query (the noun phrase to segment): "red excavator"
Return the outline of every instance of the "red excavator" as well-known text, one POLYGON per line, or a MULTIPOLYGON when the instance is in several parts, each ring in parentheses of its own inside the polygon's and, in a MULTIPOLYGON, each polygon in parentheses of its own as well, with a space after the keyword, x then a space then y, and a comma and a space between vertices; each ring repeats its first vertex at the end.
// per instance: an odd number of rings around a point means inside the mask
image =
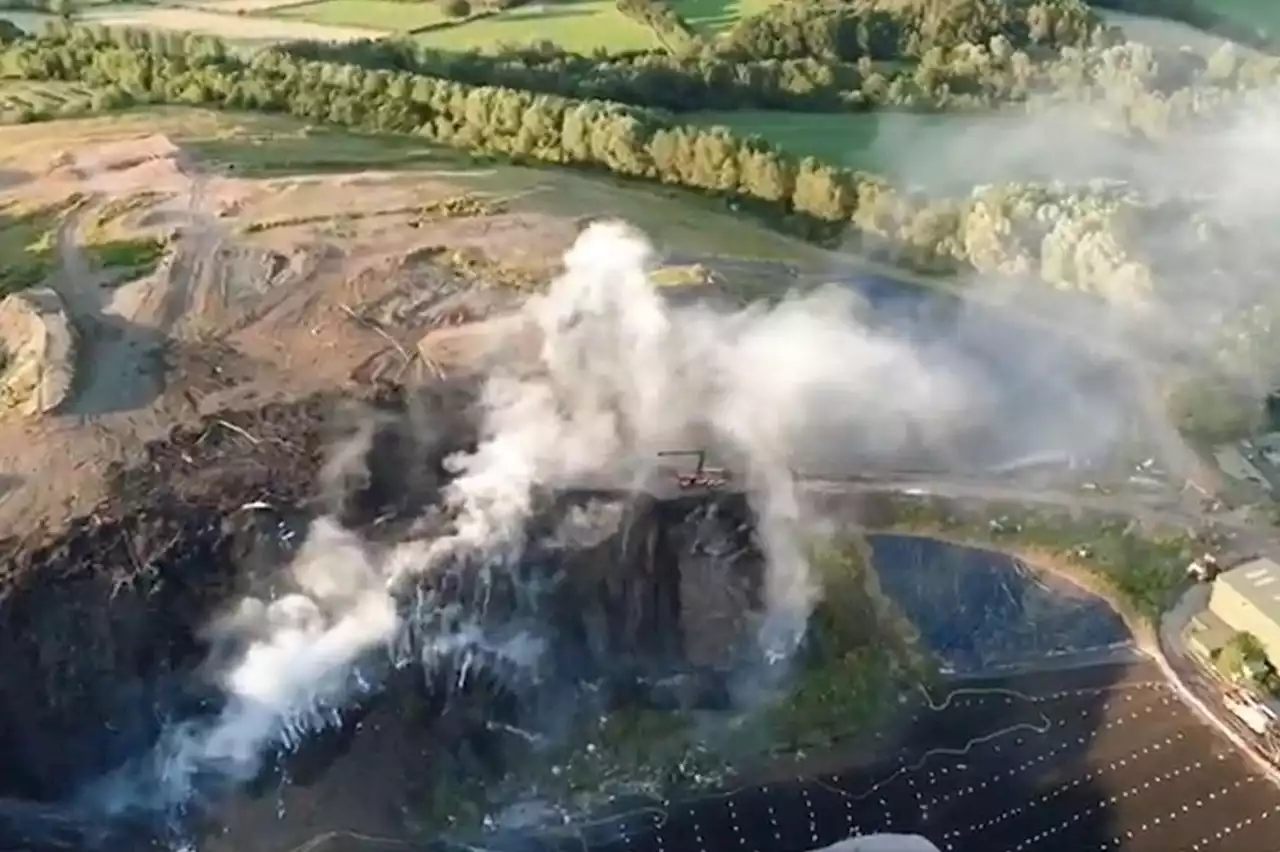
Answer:
POLYGON ((697 465, 694 471, 689 473, 676 471, 676 475, 679 486, 683 490, 696 489, 718 489, 723 487, 731 480, 731 475, 723 468, 709 468, 705 466, 706 454, 705 450, 685 450, 683 451, 666 451, 657 453, 661 457, 690 456, 697 456, 697 465))

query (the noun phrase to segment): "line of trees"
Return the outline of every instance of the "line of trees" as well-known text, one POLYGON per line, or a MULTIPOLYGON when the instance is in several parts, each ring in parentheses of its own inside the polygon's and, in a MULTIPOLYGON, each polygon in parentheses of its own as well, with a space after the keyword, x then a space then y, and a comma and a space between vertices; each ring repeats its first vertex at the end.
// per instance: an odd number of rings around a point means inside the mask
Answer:
POLYGON ((589 57, 560 50, 553 45, 511 46, 495 55, 434 50, 411 43, 379 40, 344 44, 295 43, 284 48, 306 58, 447 77, 476 85, 508 86, 578 98, 600 98, 679 111, 751 108, 814 111, 861 110, 885 105, 936 110, 989 103, 1010 95, 1007 69, 983 69, 972 58, 973 46, 998 43, 1028 66, 1048 57, 1065 47, 1080 47, 1118 38, 1081 0, 957 0, 947 3, 906 3, 890 6, 871 0, 836 4, 780 3, 742 21, 722 39, 703 40, 662 0, 618 0, 619 8, 651 26, 678 49, 659 52, 589 57))
POLYGON ((659 182, 724 197, 813 237, 829 237, 853 223, 869 251, 890 252, 920 269, 942 273, 965 267, 1015 274, 1042 272, 1058 285, 1090 290, 1111 299, 1139 298, 1151 290, 1151 269, 1115 239, 1115 221, 1131 207, 1123 192, 1071 192, 1021 184, 986 189, 970 198, 948 201, 902 194, 881 177, 791 155, 755 137, 739 138, 723 128, 681 126, 670 114, 603 101, 577 100, 500 87, 479 87, 440 78, 305 60, 281 51, 264 51, 245 62, 214 38, 144 32, 65 27, 10 43, 0 53, 0 73, 29 79, 76 81, 94 88, 94 109, 109 109, 147 102, 278 112, 363 130, 411 134, 464 150, 495 153, 519 161, 601 169, 622 177, 659 182))
POLYGON ((701 44, 700 37, 666 0, 615 0, 616 8, 625 16, 650 29, 669 54, 682 55, 696 50, 701 44))
POLYGON ((897 68, 865 58, 853 63, 812 59, 737 60, 713 53, 685 56, 652 53, 599 58, 567 53, 551 45, 514 49, 494 55, 440 51, 397 40, 344 43, 295 42, 280 48, 298 58, 448 78, 473 85, 501 86, 579 99, 600 99, 673 111, 762 109, 807 112, 862 111, 885 108, 934 111, 983 108, 1029 100, 1083 104, 1106 113, 1107 124, 1140 137, 1164 138, 1174 126, 1213 115, 1239 91, 1280 83, 1280 58, 1246 53, 1226 45, 1210 57, 1188 52, 1159 52, 1139 43, 1116 43, 1098 36, 1090 46, 1068 47, 1038 59, 1001 34, 984 43, 929 48, 915 61, 897 68))
POLYGON ((955 0, 945 3, 885 3, 880 0, 853 0, 841 3, 778 3, 740 21, 715 47, 721 53, 735 58, 770 59, 814 58, 850 62, 865 58, 875 61, 897 61, 918 57, 931 48, 949 49, 964 44, 982 44, 1002 35, 1016 47, 1060 48, 1087 44, 1101 27, 1101 21, 1083 0, 1032 0, 1023 3, 1010 0, 955 0))
MULTIPOLYGON (((602 170, 621 177, 673 185, 724 198, 810 238, 857 237, 863 249, 926 272, 944 274, 969 268, 1002 275, 1037 275, 1058 288, 1088 292, 1108 302, 1133 304, 1152 298, 1163 272, 1172 267, 1185 280, 1202 254, 1209 268, 1218 262, 1205 249, 1224 237, 1196 221, 1191 209, 1168 201, 1149 206, 1123 185, 1096 185, 1074 189, 1021 183, 985 187, 964 198, 940 199, 905 192, 881 177, 790 154, 756 138, 738 136, 722 128, 687 126, 671 113, 599 100, 574 99, 504 87, 480 86, 403 71, 372 70, 355 65, 307 60, 285 51, 267 50, 245 60, 215 38, 157 32, 59 26, 40 36, 17 38, 0 48, 0 76, 80 82, 93 92, 89 109, 99 111, 151 103, 276 112, 364 131, 409 134, 467 151, 497 154, 517 161, 602 170)), ((1254 241, 1224 243, 1243 255, 1254 241)))
POLYGON ((646 179, 729 196, 782 216, 795 213, 815 221, 847 222, 864 177, 808 159, 801 161, 759 139, 740 139, 723 129, 682 126, 667 113, 598 100, 578 100, 503 87, 473 86, 443 78, 305 60, 277 50, 261 51, 246 62, 214 38, 191 36, 180 39, 144 31, 59 27, 36 37, 14 40, 0 52, 0 73, 25 79, 75 81, 94 88, 99 109, 143 103, 170 103, 289 113, 305 119, 372 131, 414 134, 456 148, 501 154, 520 161, 601 168, 625 177, 646 179))

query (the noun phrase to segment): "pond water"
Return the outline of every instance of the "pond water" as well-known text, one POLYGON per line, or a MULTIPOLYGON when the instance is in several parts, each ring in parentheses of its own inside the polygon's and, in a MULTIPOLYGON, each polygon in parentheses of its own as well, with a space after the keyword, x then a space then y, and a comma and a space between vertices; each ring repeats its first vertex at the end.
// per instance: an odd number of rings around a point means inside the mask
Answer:
POLYGON ((1008 555, 908 536, 883 535, 870 538, 882 590, 916 626, 924 646, 958 674, 1049 659, 1056 656, 1117 646, 1131 638, 1121 618, 1102 600, 1065 581, 1030 569, 1008 555))

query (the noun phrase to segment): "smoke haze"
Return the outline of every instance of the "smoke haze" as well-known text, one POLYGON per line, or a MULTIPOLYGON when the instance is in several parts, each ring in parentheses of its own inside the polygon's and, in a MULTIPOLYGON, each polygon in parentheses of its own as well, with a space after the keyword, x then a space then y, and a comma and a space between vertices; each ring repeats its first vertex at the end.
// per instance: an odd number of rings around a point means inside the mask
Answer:
MULTIPOLYGON (((447 460, 455 476, 444 490, 445 533, 377 548, 326 517, 316 521, 288 570, 291 593, 271 601, 251 599, 209 628, 225 704, 214 717, 187 721, 166 730, 152 754, 91 788, 85 798, 116 812, 142 808, 180 808, 206 788, 251 779, 275 750, 295 746, 308 732, 339 722, 344 707, 376 686, 363 676, 370 657, 431 667, 459 648, 487 646, 521 666, 537 660, 537 645, 509 636, 500 642, 464 616, 440 633, 431 598, 406 608, 403 593, 424 575, 518 560, 539 493, 586 483, 638 488, 653 480, 662 449, 708 446, 731 464, 749 491, 767 564, 764 621, 757 636, 764 654, 785 659, 799 642, 818 591, 809 573, 790 463, 814 434, 812 423, 843 420, 845 428, 887 445, 901 440, 904 420, 962 407, 963 384, 919 362, 909 344, 858 325, 851 293, 835 287, 786 300, 776 308, 723 312, 706 307, 670 308, 648 280, 653 251, 641 236, 619 222, 589 227, 566 256, 566 270, 543 295, 530 300, 521 320, 539 343, 536 362, 500 361, 484 385, 479 445, 447 460)), ((327 472, 332 480, 356 474, 355 453, 339 451, 327 472)), ((565 539, 590 541, 585 514, 565 539)), ((352 441, 366 447, 371 436, 358 430, 352 441)))

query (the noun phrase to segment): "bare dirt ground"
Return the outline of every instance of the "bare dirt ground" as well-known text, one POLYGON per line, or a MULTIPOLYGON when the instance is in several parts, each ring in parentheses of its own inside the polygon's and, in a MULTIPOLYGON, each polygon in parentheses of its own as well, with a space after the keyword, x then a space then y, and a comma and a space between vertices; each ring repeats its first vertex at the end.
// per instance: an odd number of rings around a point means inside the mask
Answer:
MULTIPOLYGON (((82 23, 207 34, 227 39, 270 42, 310 39, 333 41, 348 41, 387 36, 387 31, 369 27, 331 25, 294 18, 270 17, 270 11, 301 4, 300 0, 174 0, 147 5, 114 3, 86 8, 79 13, 82 23)), ((24 31, 38 32, 57 17, 41 11, 6 10, 5 17, 24 31)))
MULTIPOLYGON (((0 421, 0 529, 18 535, 86 513, 103 497, 104 472, 111 463, 138 461, 143 443, 165 435, 171 427, 227 409, 252 408, 326 391, 440 376, 465 365, 471 355, 430 345, 431 336, 518 305, 522 292, 551 273, 578 228, 570 217, 508 212, 428 173, 343 175, 251 179, 196 159, 162 135, 117 141, 90 141, 51 156, 47 150, 27 152, 25 161, 9 164, 14 177, 0 192, 0 206, 67 207, 52 234, 59 264, 45 285, 73 326, 77 352, 69 392, 52 412, 0 421), (84 246, 105 235, 117 239, 145 236, 164 241, 164 255, 155 268, 127 276, 95 264, 84 246)), ((6 340, 5 350, 20 348, 24 341, 6 340)))
POLYGON ((306 4, 315 0, 173 0, 165 5, 199 9, 224 14, 259 13, 306 4))

